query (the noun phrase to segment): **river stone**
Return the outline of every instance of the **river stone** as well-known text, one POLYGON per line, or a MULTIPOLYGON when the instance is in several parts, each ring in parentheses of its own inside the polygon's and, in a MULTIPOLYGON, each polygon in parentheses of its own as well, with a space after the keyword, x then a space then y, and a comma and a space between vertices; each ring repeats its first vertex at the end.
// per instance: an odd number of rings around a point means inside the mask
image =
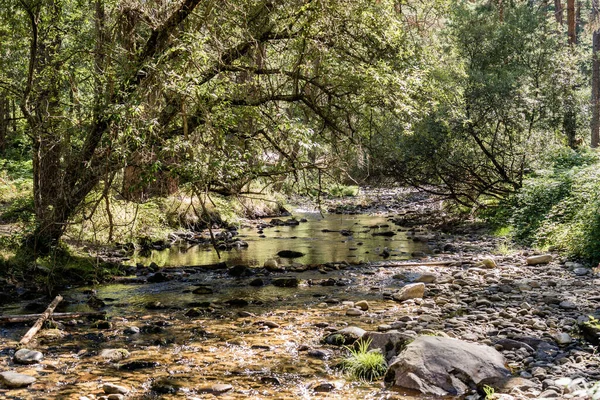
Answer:
POLYGON ((109 394, 121 394, 126 395, 129 391, 129 389, 123 386, 116 385, 111 383, 107 383, 103 385, 103 389, 104 393, 109 394))
POLYGON ((99 354, 99 356, 109 361, 119 361, 129 357, 130 354, 128 350, 124 349, 103 349, 99 354))
POLYGON ((357 308, 363 311, 367 311, 369 309, 369 305, 367 301, 366 300, 362 300, 357 302, 353 305, 357 308))
POLYGON ((553 258, 552 255, 546 254, 547 255, 531 256, 526 259, 526 261, 527 265, 531 265, 546 264, 552 261, 553 258))
POLYGON ((583 276, 587 275, 590 271, 589 269, 585 268, 577 268, 573 270, 573 273, 578 276, 583 276))
POLYGON ((422 273, 424 274, 419 274, 414 280, 414 282, 421 283, 433 283, 437 280, 437 276, 435 274, 429 273, 422 273))
POLYGON ((485 386, 489 386, 493 388, 499 392, 509 393, 516 389, 525 390, 538 387, 535 383, 530 380, 520 377, 509 376, 505 377, 494 377, 482 379, 477 386, 482 389, 485 386))
POLYGON ((492 269, 497 267, 496 261, 490 258, 486 258, 486 259, 481 260, 481 265, 486 268, 488 269, 492 269))
POLYGON ((330 334, 324 338, 324 342, 328 344, 340 346, 343 345, 348 345, 352 344, 362 337, 366 332, 363 328, 352 326, 351 327, 347 327, 330 334))
POLYGON ((43 358, 43 354, 40 352, 27 349, 19 349, 14 355, 14 362, 18 364, 26 364, 24 365, 39 363, 43 358))
POLYGON ((449 338, 428 336, 420 336, 410 343, 406 347, 399 355, 392 360, 386 374, 386 380, 394 386, 416 390, 424 394, 428 394, 437 396, 462 395, 485 378, 500 378, 510 376, 510 372, 505 369, 503 356, 496 350, 488 346, 480 345, 449 338))
POLYGON ((0 381, 6 386, 10 388, 18 388, 27 386, 35 382, 36 378, 29 375, 22 374, 10 371, 0 373, 0 381))
POLYGON ((349 308, 348 310, 347 308, 346 315, 349 316, 361 316, 363 313, 364 312, 357 308, 349 308))
POLYGON ((298 287, 299 282, 298 278, 294 276, 289 276, 291 277, 283 277, 275 279, 272 282, 273 285, 279 287, 298 287))
POLYGON ((402 302, 410 299, 417 298, 422 298, 424 294, 425 288, 425 283, 412 283, 414 284, 409 284, 403 287, 397 292, 392 296, 395 301, 402 302))

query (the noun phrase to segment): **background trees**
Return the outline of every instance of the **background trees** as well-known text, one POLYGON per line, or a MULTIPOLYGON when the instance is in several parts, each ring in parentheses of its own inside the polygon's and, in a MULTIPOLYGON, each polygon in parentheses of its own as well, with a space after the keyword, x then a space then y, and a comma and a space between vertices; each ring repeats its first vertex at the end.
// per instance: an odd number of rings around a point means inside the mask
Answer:
POLYGON ((589 118, 589 55, 587 31, 573 26, 575 9, 566 1, 568 26, 562 26, 562 2, 458 2, 447 0, 404 1, 311 1, 255 0, 233 1, 195 0, 145 2, 117 0, 0 0, 2 21, 0 28, 0 145, 32 154, 36 227, 28 243, 42 254, 52 249, 67 225, 95 190, 107 204, 115 193, 134 202, 184 187, 194 195, 211 192, 229 195, 255 190, 256 182, 277 187, 319 186, 324 176, 340 179, 389 179, 442 194, 465 204, 480 204, 483 196, 500 199, 520 189, 526 174, 545 162, 547 153, 566 144, 575 147, 589 118))

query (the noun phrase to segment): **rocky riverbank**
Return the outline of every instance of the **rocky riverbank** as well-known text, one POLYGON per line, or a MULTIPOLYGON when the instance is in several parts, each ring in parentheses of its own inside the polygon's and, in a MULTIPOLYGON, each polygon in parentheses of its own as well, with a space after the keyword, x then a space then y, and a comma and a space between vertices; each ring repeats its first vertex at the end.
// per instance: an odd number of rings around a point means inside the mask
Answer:
MULTIPOLYGON (((593 269, 553 254, 537 254, 531 250, 512 250, 501 239, 486 235, 481 226, 464 220, 448 219, 439 201, 416 193, 385 192, 327 206, 340 212, 386 212, 390 225, 398 225, 410 238, 427 244, 434 254, 409 261, 383 261, 366 264, 343 262, 315 265, 294 264, 281 268, 220 266, 155 270, 107 287, 65 295, 65 302, 76 306, 82 302, 109 313, 106 320, 92 321, 77 319, 55 322, 39 333, 31 348, 42 353, 16 354, 17 342, 27 329, 24 325, 3 325, 0 337, 0 395, 9 398, 137 399, 154 398, 312 398, 428 398, 413 391, 376 382, 355 383, 336 367, 347 352, 338 340, 326 340, 347 331, 355 332, 353 337, 387 335, 379 341, 397 340, 386 351, 390 362, 417 337, 437 336, 485 346, 502 354, 507 372, 520 379, 487 383, 495 393, 492 398, 516 399, 535 398, 593 398, 593 385, 600 379, 600 361, 597 352, 597 324, 589 316, 596 316, 600 296, 596 293, 600 280, 593 269)), ((473 399, 486 397, 482 386, 470 388, 467 377, 458 376, 467 382, 464 395, 473 399)))

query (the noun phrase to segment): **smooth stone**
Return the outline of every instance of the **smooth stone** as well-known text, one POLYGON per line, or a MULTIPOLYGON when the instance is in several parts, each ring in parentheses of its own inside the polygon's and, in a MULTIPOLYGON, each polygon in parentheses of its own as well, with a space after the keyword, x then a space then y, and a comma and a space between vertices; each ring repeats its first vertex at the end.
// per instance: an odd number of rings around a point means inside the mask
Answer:
POLYGON ((414 282, 419 283, 433 283, 437 280, 437 276, 434 274, 428 273, 424 273, 417 276, 414 280, 414 282))
POLYGON ((410 299, 421 298, 423 297, 425 290, 425 283, 412 283, 414 284, 409 284, 403 287, 391 297, 395 300, 399 302, 403 302, 410 299))
POLYGON ((129 357, 130 354, 128 350, 124 349, 103 349, 99 354, 99 356, 110 361, 119 361, 129 357))
POLYGON ((0 381, 6 386, 10 388, 18 388, 28 386, 37 381, 35 377, 29 375, 8 371, 4 372, 0 373, 0 381))
POLYGON ((20 349, 15 353, 14 358, 15 363, 27 365, 30 364, 34 364, 40 362, 44 357, 41 352, 27 349, 20 349))
POLYGON ((560 308, 568 310, 575 309, 577 309, 577 305, 573 302, 568 300, 564 300, 566 301, 562 301, 559 305, 560 308))
POLYGON ((578 276, 584 276, 588 274, 589 274, 590 270, 586 268, 577 268, 573 270, 573 273, 578 276))
POLYGON ((492 269, 497 267, 496 261, 490 258, 486 258, 486 259, 481 260, 481 265, 486 268, 488 269, 492 269))
POLYGON ((369 309, 369 305, 367 301, 366 300, 362 300, 357 302, 353 305, 357 308, 363 311, 367 311, 369 309))
POLYGON ((350 326, 332 333, 324 338, 324 342, 328 344, 340 346, 344 345, 348 345, 352 344, 362 337, 366 332, 364 329, 354 326, 350 326))
POLYGON ((567 345, 571 343, 572 341, 572 339, 569 334, 562 332, 561 333, 557 333, 554 337, 555 341, 560 345, 567 345))
POLYGON ((527 265, 531 265, 546 264, 552 261, 553 258, 552 255, 546 254, 548 255, 531 256, 526 259, 526 261, 527 265))
POLYGON ((129 389, 123 386, 116 385, 111 383, 107 383, 103 385, 103 389, 104 393, 109 394, 120 394, 124 395, 128 393, 129 389))
POLYGON ((332 383, 328 382, 317 382, 311 386, 311 389, 316 392, 330 392, 334 390, 336 386, 332 383))
POLYGON ((361 309, 354 308, 350 308, 346 311, 346 315, 349 316, 359 316, 363 315, 363 311, 359 310, 361 309))
POLYGON ((220 394, 228 392, 232 390, 233 386, 229 384, 215 384, 209 387, 200 388, 199 391, 201 393, 205 393, 220 394))

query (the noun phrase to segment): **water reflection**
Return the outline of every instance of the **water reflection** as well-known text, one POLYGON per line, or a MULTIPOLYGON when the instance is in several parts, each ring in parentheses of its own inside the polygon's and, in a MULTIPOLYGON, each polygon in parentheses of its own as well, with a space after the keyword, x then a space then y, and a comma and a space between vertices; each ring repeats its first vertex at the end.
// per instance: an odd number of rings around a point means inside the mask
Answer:
POLYGON ((231 265, 238 264, 252 266, 261 265, 268 259, 276 257, 278 252, 284 250, 293 250, 303 252, 305 256, 292 260, 280 259, 281 264, 290 264, 294 262, 305 264, 319 264, 329 262, 352 261, 382 261, 381 253, 385 250, 390 253, 390 259, 410 259, 413 252, 428 252, 427 244, 412 242, 404 232, 400 231, 383 216, 329 214, 322 217, 319 213, 301 213, 297 218, 305 218, 309 221, 295 226, 280 226, 264 229, 263 238, 256 228, 243 228, 239 231, 241 239, 249 243, 249 247, 222 251, 220 260, 215 250, 210 246, 199 245, 195 246, 177 246, 161 252, 154 252, 148 257, 135 256, 132 261, 146 264, 154 262, 161 266, 204 265, 224 261, 231 265), (373 233, 383 233, 394 232, 394 236, 373 236, 373 233))

